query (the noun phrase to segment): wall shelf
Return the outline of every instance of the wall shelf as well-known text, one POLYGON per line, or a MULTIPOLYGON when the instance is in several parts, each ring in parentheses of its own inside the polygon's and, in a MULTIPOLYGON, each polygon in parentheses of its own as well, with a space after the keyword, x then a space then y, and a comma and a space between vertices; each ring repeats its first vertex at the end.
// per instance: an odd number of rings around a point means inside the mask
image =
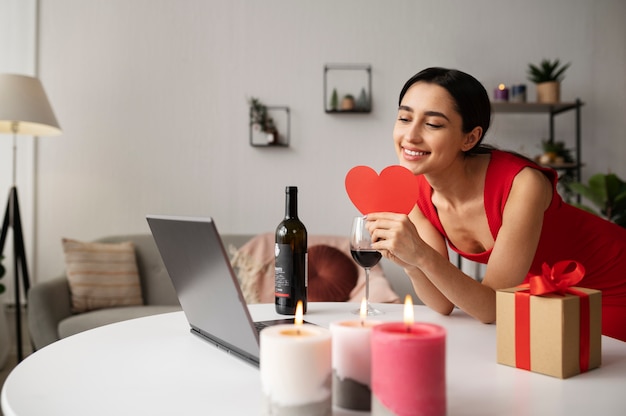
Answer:
POLYGON ((492 107, 495 113, 548 113, 554 115, 577 108, 585 104, 578 100, 575 102, 566 102, 550 104, 546 103, 533 103, 525 102, 527 103, 504 102, 492 102, 492 107))
POLYGON ((329 64, 324 66, 324 109, 326 113, 333 114, 359 114, 370 113, 372 108, 372 74, 371 65, 357 64, 329 64), (352 105, 348 104, 349 102, 348 96, 352 96, 352 105))
MULTIPOLYGON (((551 104, 545 103, 523 103, 501 102, 491 102, 493 113, 508 113, 545 114, 549 115, 549 134, 548 141, 553 144, 555 140, 555 116, 562 113, 570 111, 575 111, 575 163, 545 165, 556 170, 567 171, 573 171, 575 175, 574 181, 581 182, 582 155, 581 146, 581 107, 585 104, 579 99, 573 102, 563 102, 551 104)), ((580 194, 576 197, 580 203, 580 194)))
MULTIPOLYGON (((277 131, 273 136, 265 132, 260 130, 260 125, 250 122, 249 126, 249 139, 251 147, 289 147, 290 139, 290 109, 286 106, 266 106, 268 114, 273 120, 277 131)), ((252 112, 252 107, 250 111, 252 112)))

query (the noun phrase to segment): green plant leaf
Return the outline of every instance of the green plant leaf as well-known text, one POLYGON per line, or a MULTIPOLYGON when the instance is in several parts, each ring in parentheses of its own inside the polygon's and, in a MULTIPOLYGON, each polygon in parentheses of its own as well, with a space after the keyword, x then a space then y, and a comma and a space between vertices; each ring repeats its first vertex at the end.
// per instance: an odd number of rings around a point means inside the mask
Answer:
POLYGON ((547 59, 543 59, 538 66, 533 64, 529 64, 527 74, 529 80, 535 83, 539 83, 551 81, 561 81, 567 68, 572 64, 570 63, 561 66, 560 60, 558 59, 551 61, 547 59))
POLYGON ((596 194, 600 197, 600 200, 596 203, 601 206, 606 204, 607 198, 607 175, 601 174, 596 174, 591 176, 588 181, 590 189, 596 194))
POLYGON ((596 189, 581 183, 577 182, 573 182, 569 184, 569 188, 574 192, 589 200, 591 202, 596 206, 603 207, 605 199, 596 189))
POLYGON ((562 67, 553 74, 553 79, 559 81, 562 79, 563 74, 568 67, 569 67, 571 63, 568 63, 562 67))
MULTIPOLYGON (((604 218, 626 228, 626 183, 615 174, 603 174, 599 173, 590 177, 587 185, 577 182, 573 182, 568 185, 569 189, 585 198, 594 204, 598 209, 604 218)), ((575 204, 575 206, 596 213, 589 208, 581 204, 575 204)))
POLYGON ((619 191, 620 185, 619 179, 613 174, 609 174, 605 176, 605 182, 607 201, 612 202, 619 191))
POLYGON ((626 191, 623 191, 615 197, 614 202, 614 209, 619 212, 625 212, 626 214, 626 191))

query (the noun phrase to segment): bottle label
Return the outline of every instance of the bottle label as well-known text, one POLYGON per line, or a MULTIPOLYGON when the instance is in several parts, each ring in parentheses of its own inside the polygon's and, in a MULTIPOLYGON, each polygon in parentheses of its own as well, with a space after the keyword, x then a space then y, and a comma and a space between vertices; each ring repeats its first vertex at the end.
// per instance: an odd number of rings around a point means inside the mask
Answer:
POLYGON ((291 276, 293 276, 293 256, 290 244, 276 244, 275 246, 275 296, 280 297, 289 298, 291 294, 291 276))
POLYGON ((275 243, 275 296, 281 298, 290 298, 303 290, 305 294, 308 286, 308 252, 299 255, 293 252, 289 244, 281 244, 275 243), (302 279, 301 284, 294 280, 302 279), (304 290, 301 288, 304 284, 304 290))

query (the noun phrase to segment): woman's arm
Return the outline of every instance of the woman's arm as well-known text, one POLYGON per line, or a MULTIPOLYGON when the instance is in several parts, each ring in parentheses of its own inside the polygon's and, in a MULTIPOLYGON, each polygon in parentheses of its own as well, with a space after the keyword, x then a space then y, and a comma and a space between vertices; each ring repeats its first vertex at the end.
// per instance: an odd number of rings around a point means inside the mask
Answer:
POLYGON ((536 169, 524 168, 515 179, 504 210, 502 226, 498 233, 482 284, 468 276, 449 262, 443 238, 423 216, 419 210, 414 210, 409 217, 400 214, 380 213, 368 215, 376 249, 381 250, 385 256, 403 266, 411 279, 417 293, 425 304, 442 313, 449 313, 455 305, 482 322, 495 322, 495 290, 520 284, 525 277, 533 260, 540 236, 544 212, 549 205, 552 197, 552 186, 546 177, 536 169))

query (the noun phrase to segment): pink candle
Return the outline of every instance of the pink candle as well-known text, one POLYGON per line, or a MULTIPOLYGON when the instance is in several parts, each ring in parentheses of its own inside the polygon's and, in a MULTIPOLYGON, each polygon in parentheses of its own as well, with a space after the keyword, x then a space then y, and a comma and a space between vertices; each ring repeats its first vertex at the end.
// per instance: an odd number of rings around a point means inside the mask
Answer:
POLYGON ((364 298, 361 307, 361 320, 333 322, 329 325, 332 336, 333 402, 336 406, 348 409, 369 411, 371 404, 371 373, 370 369, 371 359, 371 329, 380 322, 367 321, 367 304, 364 298))
POLYGON ((409 323, 395 322, 381 324, 373 328, 371 336, 372 348, 371 372, 372 376, 372 415, 403 415, 437 416, 446 414, 445 346, 445 329, 437 325, 424 323, 409 323))

